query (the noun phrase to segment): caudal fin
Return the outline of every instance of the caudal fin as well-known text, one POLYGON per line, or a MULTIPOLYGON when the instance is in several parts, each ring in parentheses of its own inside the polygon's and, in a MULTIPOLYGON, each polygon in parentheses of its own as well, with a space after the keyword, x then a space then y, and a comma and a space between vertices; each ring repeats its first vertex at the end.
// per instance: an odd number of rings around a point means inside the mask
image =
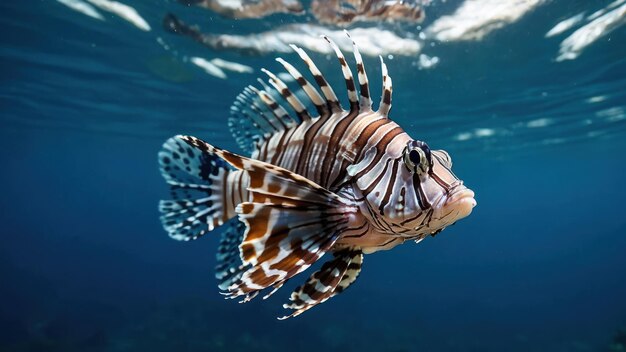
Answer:
POLYGON ((201 149, 185 141, 182 136, 176 136, 167 140, 159 154, 160 171, 170 187, 172 200, 162 200, 159 205, 163 227, 173 239, 186 241, 197 238, 221 225, 235 214, 233 204, 225 204, 231 200, 229 182, 229 175, 232 171, 229 165, 211 151, 201 149))

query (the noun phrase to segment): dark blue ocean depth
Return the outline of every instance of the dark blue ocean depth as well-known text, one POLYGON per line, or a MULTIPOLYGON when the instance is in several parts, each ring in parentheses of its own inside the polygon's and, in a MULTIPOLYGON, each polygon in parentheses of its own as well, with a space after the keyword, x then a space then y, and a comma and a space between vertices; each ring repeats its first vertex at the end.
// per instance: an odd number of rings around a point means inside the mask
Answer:
MULTIPOLYGON (((620 330, 626 323, 626 120, 614 117, 626 108, 626 69, 625 28, 620 28, 586 50, 577 60, 555 63, 559 42, 542 37, 555 23, 584 10, 609 4, 601 1, 553 1, 482 41, 435 46, 430 53, 440 56, 442 64, 428 71, 411 68, 412 57, 387 60, 394 83, 394 107, 391 116, 413 136, 451 153, 456 174, 475 192, 478 204, 471 216, 418 245, 407 243, 392 250, 366 256, 360 278, 349 290, 295 319, 276 321, 292 289, 309 275, 298 276, 268 300, 239 304, 219 296, 213 271, 219 232, 185 244, 169 239, 158 221, 158 200, 167 197, 167 188, 158 171, 157 153, 166 138, 179 133, 196 135, 221 147, 239 151, 227 128, 228 107, 239 91, 254 80, 262 66, 279 70, 272 57, 251 57, 212 51, 162 30, 160 20, 170 10, 208 31, 248 33, 288 19, 278 16, 257 22, 225 20, 200 9, 188 9, 173 1, 127 0, 153 27, 144 33, 114 15, 102 22, 74 12, 57 1, 30 1, 0 4, 0 235, 0 351, 567 351, 609 351, 619 344, 620 330), (230 73, 227 80, 211 77, 184 59, 191 56, 220 57, 254 67, 255 74, 230 73), (543 128, 516 128, 544 118, 552 122, 543 128), (605 98, 595 105, 586 102, 597 95, 605 98), (608 123, 601 111, 614 111, 608 123)), ((335 59, 312 53, 331 81, 341 82, 335 59)), ((377 97, 380 81, 376 58, 366 57, 374 92, 377 97)), ((432 8, 435 14, 449 12, 456 0, 432 8)))

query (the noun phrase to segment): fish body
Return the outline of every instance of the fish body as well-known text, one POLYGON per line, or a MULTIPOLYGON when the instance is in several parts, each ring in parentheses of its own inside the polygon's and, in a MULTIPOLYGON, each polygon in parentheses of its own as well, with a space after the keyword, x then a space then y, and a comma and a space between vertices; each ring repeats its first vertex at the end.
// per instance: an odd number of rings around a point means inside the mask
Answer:
POLYGON ((470 214, 475 205, 474 194, 452 173, 450 156, 444 150, 431 150, 426 143, 413 139, 396 123, 388 117, 391 106, 392 83, 382 58, 383 90, 378 110, 373 110, 365 68, 357 46, 353 45, 360 96, 345 57, 333 41, 325 37, 338 58, 346 84, 350 109, 344 110, 332 88, 306 53, 298 47, 293 48, 309 69, 317 89, 292 65, 281 59, 277 59, 300 86, 309 102, 303 103, 278 76, 264 69, 270 80, 259 88, 249 86, 238 96, 231 110, 230 129, 240 147, 251 155, 247 157, 218 148, 192 136, 176 136, 167 141, 159 155, 162 174, 171 187, 172 200, 160 201, 161 221, 171 237, 180 240, 195 239, 228 222, 218 250, 217 279, 227 298, 242 297, 246 302, 267 288, 272 294, 288 280, 305 270, 328 252, 334 256, 292 293, 289 304, 283 305, 292 312, 283 318, 297 315, 341 292, 354 282, 360 271, 364 254, 390 249, 408 240, 419 241, 470 214), (314 106, 316 114, 309 112, 306 105, 314 106))

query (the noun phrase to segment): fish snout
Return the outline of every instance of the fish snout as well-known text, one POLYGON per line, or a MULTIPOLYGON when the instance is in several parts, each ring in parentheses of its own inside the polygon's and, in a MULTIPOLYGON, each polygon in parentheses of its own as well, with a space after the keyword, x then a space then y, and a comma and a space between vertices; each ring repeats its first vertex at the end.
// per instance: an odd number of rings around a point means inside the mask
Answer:
POLYGON ((465 186, 460 182, 449 190, 443 208, 443 214, 449 214, 456 219, 449 219, 449 222, 454 222, 469 215, 477 204, 475 198, 475 193, 470 189, 465 186))

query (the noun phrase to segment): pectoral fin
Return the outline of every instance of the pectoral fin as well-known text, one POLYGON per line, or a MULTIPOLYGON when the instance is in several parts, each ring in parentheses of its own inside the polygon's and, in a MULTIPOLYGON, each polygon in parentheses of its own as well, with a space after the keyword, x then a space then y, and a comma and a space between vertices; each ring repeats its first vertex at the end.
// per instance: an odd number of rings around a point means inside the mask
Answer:
POLYGON ((359 209, 354 203, 332 192, 301 176, 280 167, 241 156, 212 146, 194 137, 185 137, 187 142, 217 155, 234 167, 245 171, 249 177, 249 201, 240 204, 236 209, 240 220, 246 227, 240 248, 240 255, 246 271, 228 287, 225 295, 232 298, 244 296, 244 301, 251 299, 264 289, 271 287, 278 288, 288 279, 305 270, 331 249, 342 232, 348 228, 350 220, 359 209))

